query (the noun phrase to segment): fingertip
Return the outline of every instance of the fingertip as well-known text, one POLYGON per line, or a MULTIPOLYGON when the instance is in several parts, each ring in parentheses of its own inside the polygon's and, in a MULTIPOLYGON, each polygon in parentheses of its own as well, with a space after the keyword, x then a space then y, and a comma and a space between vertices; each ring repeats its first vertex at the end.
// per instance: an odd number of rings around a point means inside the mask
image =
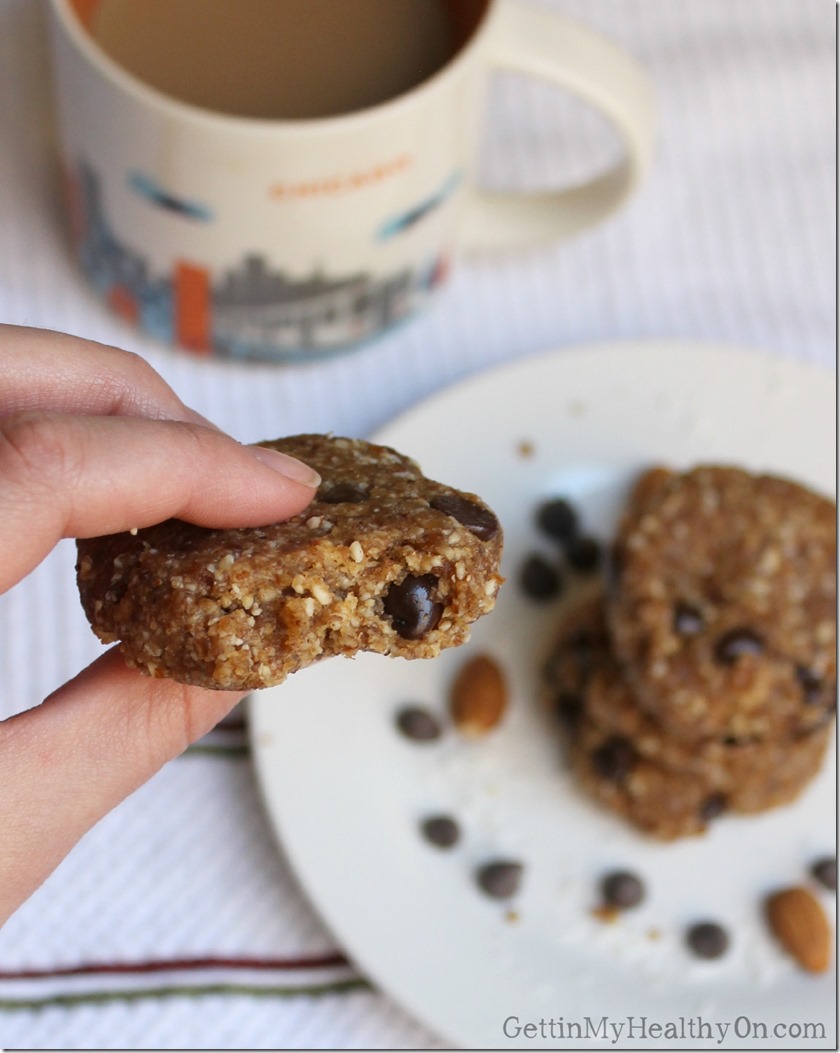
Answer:
POLYGON ((317 471, 299 460, 284 453, 270 448, 259 446, 246 447, 251 454, 258 462, 289 479, 314 489, 320 485, 321 477, 317 471))

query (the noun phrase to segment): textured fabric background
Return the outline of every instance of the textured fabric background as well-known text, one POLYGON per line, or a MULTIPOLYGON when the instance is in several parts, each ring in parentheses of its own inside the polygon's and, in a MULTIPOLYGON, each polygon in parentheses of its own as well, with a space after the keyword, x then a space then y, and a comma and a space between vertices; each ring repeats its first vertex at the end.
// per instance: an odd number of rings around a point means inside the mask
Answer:
MULTIPOLYGON (((647 65, 658 95, 660 127, 654 167, 642 190, 618 216, 574 241, 527 254, 459 263, 450 284, 425 315, 368 348, 322 364, 279 367, 200 362, 153 344, 108 315, 87 288, 69 256, 58 219, 43 11, 40 0, 0 0, 0 320, 64 330, 132 349, 147 357, 187 401, 244 441, 313 429, 363 436, 433 391, 493 364, 553 348, 624 338, 686 338, 740 344, 833 367, 835 354, 835 4, 819 0, 534 0, 613 36, 647 65)), ((350 967, 294 882, 263 818, 241 728, 232 727, 174 762, 104 821, 0 932, 0 1046, 30 1048, 436 1048, 440 1041, 365 983, 350 967), (149 959, 165 963, 144 973, 72 972, 89 963, 137 963, 149 959), (169 966, 180 959, 255 959, 250 969, 230 962, 169 966)), ((0 599, 0 717, 33 705, 99 653, 74 595, 72 546, 66 543, 27 580, 0 599)), ((539 187, 590 171, 611 144, 599 119, 545 86, 506 75, 495 80, 488 109, 492 127, 481 149, 488 182, 495 186, 539 187)))

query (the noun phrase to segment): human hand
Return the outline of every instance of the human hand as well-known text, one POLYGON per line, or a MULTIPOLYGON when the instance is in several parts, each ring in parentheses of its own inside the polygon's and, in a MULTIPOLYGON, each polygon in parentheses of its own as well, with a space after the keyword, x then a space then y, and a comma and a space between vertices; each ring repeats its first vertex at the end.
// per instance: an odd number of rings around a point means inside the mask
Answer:
MULTIPOLYGON (((318 476, 298 461, 272 450, 242 446, 185 405, 152 368, 137 356, 77 338, 42 330, 0 325, 0 593, 25 577, 62 538, 95 536, 150 525, 174 516, 207 527, 257 526, 292 516, 310 504, 318 476)), ((37 706, 0 723, 0 827, 3 831, 3 851, 0 855, 0 925, 43 881, 88 829, 171 759, 213 727, 240 699, 243 693, 210 691, 147 677, 127 667, 115 647, 37 706)))

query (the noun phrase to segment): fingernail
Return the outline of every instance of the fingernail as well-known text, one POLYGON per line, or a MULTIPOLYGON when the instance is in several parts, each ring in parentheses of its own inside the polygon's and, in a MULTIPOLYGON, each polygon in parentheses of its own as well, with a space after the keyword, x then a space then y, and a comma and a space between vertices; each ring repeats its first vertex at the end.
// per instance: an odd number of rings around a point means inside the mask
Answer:
POLYGON ((308 486, 317 487, 321 481, 321 477, 316 471, 297 459, 275 450, 258 446, 250 446, 249 450, 256 459, 261 463, 282 475, 308 486))

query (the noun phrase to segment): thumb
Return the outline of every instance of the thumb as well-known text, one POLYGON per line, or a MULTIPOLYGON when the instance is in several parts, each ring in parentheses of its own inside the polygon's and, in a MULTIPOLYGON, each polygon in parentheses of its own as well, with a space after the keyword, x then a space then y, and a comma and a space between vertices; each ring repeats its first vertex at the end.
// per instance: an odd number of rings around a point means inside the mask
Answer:
POLYGON ((116 649, 111 649, 38 706, 0 723, 0 821, 4 846, 0 858, 0 925, 43 881, 81 837, 111 809, 156 773, 163 765, 212 728, 243 697, 241 692, 208 691, 165 680, 152 679, 128 667, 116 649))

